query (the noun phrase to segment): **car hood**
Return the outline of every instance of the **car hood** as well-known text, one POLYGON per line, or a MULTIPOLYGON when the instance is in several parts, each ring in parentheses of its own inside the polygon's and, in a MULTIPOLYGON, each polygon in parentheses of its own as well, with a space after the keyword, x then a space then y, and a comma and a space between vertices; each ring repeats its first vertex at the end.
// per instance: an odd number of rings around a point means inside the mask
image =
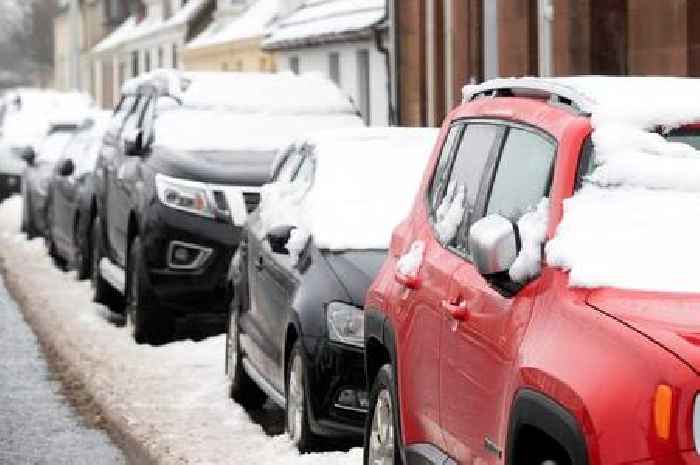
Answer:
POLYGON ((323 255, 327 262, 334 272, 340 282, 346 290, 353 304, 359 307, 363 307, 366 293, 369 287, 378 273, 387 255, 387 251, 383 250, 369 250, 365 251, 324 251, 323 255))
POLYGON ((180 151, 164 147, 156 146, 148 160, 149 164, 158 172, 174 177, 215 184, 250 186, 259 186, 267 182, 270 176, 272 163, 276 156, 276 152, 236 151, 180 151))
POLYGON ((619 320, 659 344, 693 369, 696 373, 700 374, 700 294, 649 293, 606 289, 591 291, 586 300, 589 305, 619 320))

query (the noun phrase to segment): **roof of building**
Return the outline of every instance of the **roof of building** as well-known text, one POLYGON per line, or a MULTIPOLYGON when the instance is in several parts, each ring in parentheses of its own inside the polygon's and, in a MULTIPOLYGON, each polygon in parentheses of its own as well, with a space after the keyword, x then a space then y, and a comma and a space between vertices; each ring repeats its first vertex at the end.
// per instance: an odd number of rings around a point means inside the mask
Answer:
POLYGON ((242 13, 234 16, 224 15, 218 18, 198 36, 187 45, 187 49, 193 49, 264 36, 267 29, 276 18, 280 9, 280 0, 256 0, 242 13))
POLYGON ((383 23, 386 17, 386 0, 307 0, 298 10, 280 21, 270 30, 270 34, 263 44, 263 47, 270 50, 300 47, 360 38, 369 37, 372 29, 383 23))
POLYGON ((165 20, 159 17, 148 16, 138 23, 135 16, 130 17, 120 26, 109 35, 97 44, 93 49, 93 53, 101 53, 112 49, 132 41, 172 28, 185 24, 194 19, 202 10, 207 4, 208 0, 189 0, 181 9, 176 12, 169 18, 165 20))

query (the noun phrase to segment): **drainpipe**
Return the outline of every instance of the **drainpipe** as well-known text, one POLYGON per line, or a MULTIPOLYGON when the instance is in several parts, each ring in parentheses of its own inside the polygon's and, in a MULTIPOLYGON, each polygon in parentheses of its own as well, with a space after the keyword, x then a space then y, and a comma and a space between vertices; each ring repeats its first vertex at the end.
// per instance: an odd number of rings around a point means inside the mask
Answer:
MULTIPOLYGON (((375 43, 377 51, 383 55, 385 59, 385 63, 387 74, 388 117, 389 119, 389 125, 393 126, 398 124, 397 117, 393 102, 393 74, 390 50, 387 48, 383 38, 383 32, 379 26, 385 23, 389 20, 389 14, 390 2, 393 0, 386 0, 385 12, 382 18, 375 26, 373 31, 374 33, 375 43)), ((394 39, 394 50, 399 45, 394 39)))

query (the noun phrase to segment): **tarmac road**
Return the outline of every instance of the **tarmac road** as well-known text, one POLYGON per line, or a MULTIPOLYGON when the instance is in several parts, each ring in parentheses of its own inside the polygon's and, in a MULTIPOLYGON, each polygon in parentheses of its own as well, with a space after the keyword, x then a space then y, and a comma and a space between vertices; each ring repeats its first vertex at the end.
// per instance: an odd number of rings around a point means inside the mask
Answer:
POLYGON ((89 427, 62 395, 60 382, 53 378, 34 335, 0 279, 0 465, 121 465, 126 463, 124 456, 103 431, 89 427))

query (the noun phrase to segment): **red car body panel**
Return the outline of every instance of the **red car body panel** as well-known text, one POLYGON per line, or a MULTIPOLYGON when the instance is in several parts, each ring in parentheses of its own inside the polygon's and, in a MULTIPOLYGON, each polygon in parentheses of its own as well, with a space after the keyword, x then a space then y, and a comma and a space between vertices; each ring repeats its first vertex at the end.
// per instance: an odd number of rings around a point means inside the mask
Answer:
POLYGON ((697 372, 700 358, 700 297, 610 290, 586 290, 569 288, 567 272, 545 267, 540 275, 509 299, 492 289, 471 263, 446 248, 436 239, 428 217, 426 197, 441 148, 452 121, 468 118, 490 118, 535 126, 555 137, 558 145, 550 196, 548 237, 552 238, 563 215, 563 201, 573 194, 581 148, 592 131, 589 118, 533 98, 483 98, 456 108, 447 118, 409 217, 394 230, 389 256, 368 293, 366 306, 381 309, 395 333, 396 371, 403 445, 431 443, 461 464, 505 463, 505 454, 500 456, 484 449, 485 438, 506 450, 512 405, 517 393, 526 388, 541 393, 572 414, 585 438, 589 465, 636 463, 662 464, 700 464, 693 442, 692 427, 693 402, 700 386, 697 372), (412 291, 395 280, 396 261, 418 239, 426 244, 418 289, 412 291), (667 384, 673 389, 673 413, 670 439, 659 439, 654 426, 654 396, 658 385, 667 384), (462 302, 469 310, 463 321, 457 321, 449 311, 462 302))

